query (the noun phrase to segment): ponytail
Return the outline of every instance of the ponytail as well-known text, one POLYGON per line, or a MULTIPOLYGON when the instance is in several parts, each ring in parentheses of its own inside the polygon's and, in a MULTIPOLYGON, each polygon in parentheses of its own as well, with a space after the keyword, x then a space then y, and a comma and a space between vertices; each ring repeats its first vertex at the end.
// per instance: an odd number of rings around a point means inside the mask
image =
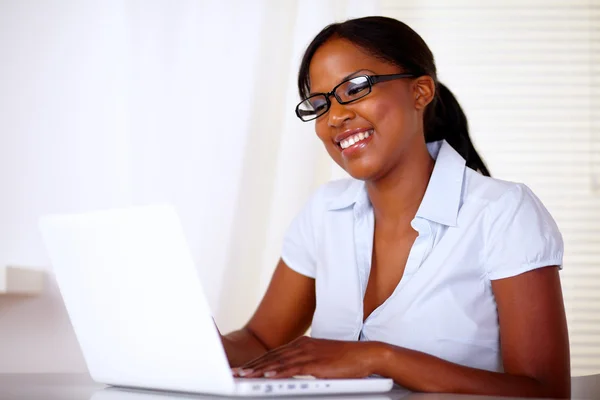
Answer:
POLYGON ((434 100, 428 107, 425 113, 424 127, 425 133, 425 140, 427 143, 441 140, 446 140, 466 161, 466 165, 486 176, 490 176, 489 170, 477 152, 469 136, 467 119, 463 111, 458 102, 450 90, 444 85, 438 82, 436 94, 434 100))

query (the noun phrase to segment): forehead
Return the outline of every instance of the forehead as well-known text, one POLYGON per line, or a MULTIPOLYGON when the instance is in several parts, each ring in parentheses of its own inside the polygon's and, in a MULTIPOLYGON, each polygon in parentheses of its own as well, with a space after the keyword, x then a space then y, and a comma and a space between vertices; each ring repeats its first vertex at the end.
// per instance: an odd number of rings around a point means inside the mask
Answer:
POLYGON ((333 38, 324 43, 315 53, 311 61, 309 68, 309 76, 312 92, 325 92, 329 90, 349 75, 362 70, 370 70, 377 74, 385 74, 398 72, 398 67, 388 62, 384 61, 369 54, 365 51, 348 40, 339 38, 333 38))

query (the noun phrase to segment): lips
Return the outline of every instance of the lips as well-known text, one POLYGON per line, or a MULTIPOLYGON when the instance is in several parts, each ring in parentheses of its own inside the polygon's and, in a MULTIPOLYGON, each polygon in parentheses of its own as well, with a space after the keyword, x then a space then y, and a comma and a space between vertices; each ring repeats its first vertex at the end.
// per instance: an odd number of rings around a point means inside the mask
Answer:
POLYGON ((373 128, 363 128, 349 129, 339 134, 334 137, 334 141, 341 149, 341 144, 345 141, 351 139, 356 143, 357 141, 364 140, 364 136, 368 133, 367 137, 373 134, 373 128), (362 133, 362 140, 360 134, 362 133))
POLYGON ((357 133, 350 136, 340 142, 339 141, 339 145, 343 150, 348 148, 367 139, 373 134, 373 130, 368 130, 366 131, 357 133))

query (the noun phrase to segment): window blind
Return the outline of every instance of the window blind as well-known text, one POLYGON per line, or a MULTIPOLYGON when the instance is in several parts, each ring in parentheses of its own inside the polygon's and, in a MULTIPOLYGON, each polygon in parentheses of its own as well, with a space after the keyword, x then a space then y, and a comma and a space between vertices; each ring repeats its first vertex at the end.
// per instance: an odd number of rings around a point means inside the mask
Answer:
POLYGON ((446 84, 457 97, 468 117, 473 140, 494 176, 501 179, 524 182, 537 194, 555 218, 563 234, 565 245, 564 268, 561 275, 570 335, 572 375, 600 373, 600 0, 418 0, 381 0, 382 14, 404 21, 423 37, 434 53, 440 81, 446 84))

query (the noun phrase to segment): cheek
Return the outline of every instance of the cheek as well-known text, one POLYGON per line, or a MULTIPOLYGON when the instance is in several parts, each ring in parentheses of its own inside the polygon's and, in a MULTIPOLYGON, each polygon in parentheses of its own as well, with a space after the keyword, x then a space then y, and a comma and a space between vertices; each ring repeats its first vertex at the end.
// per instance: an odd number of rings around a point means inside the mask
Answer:
POLYGON ((326 146, 332 145, 331 129, 327 123, 327 119, 320 117, 322 118, 317 119, 315 123, 315 131, 319 139, 324 142, 326 146))
POLYGON ((321 140, 324 145, 325 149, 334 161, 339 164, 341 161, 341 156, 339 147, 334 143, 332 139, 336 133, 332 132, 332 128, 328 124, 326 119, 315 122, 315 130, 317 137, 321 140))
POLYGON ((369 110, 365 110, 365 117, 372 122, 376 129, 384 133, 390 130, 396 131, 403 128, 408 121, 406 113, 407 107, 402 100, 395 99, 388 99, 385 101, 381 101, 376 104, 369 107, 369 110))

